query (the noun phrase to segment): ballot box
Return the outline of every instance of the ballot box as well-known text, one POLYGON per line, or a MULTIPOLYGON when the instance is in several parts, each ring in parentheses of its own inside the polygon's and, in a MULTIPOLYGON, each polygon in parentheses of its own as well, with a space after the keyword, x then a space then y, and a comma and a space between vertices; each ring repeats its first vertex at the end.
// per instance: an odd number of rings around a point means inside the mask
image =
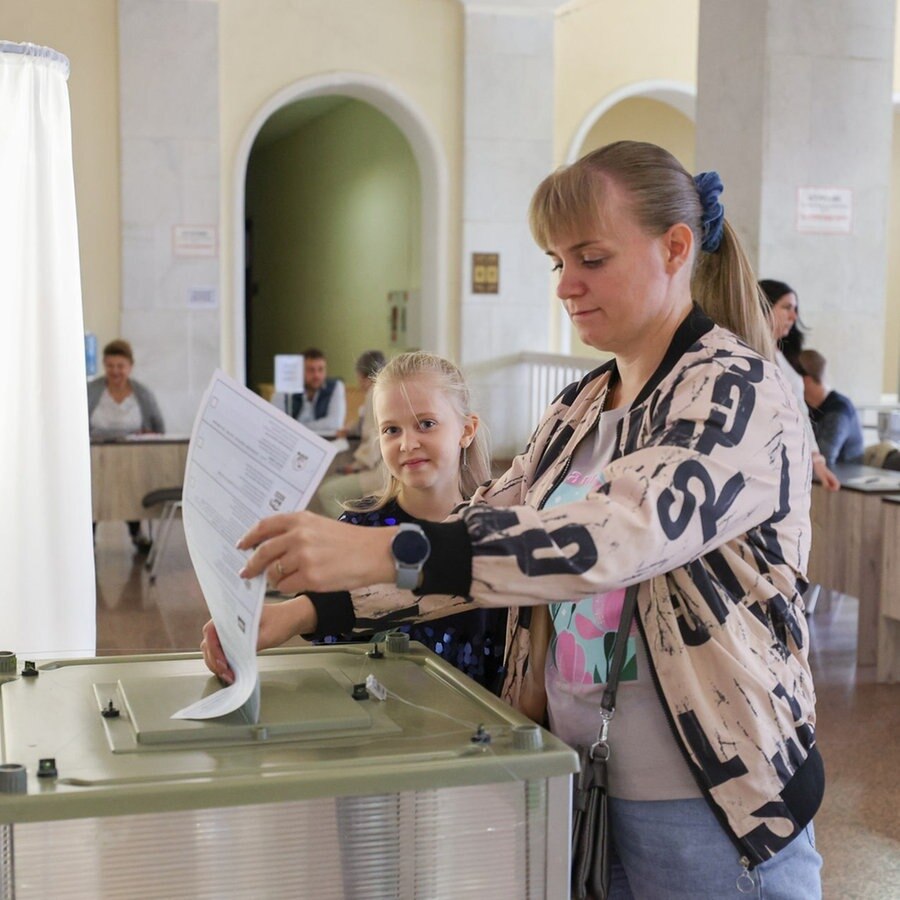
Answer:
POLYGON ((404 635, 386 645, 360 644, 282 649, 261 654, 259 704, 211 721, 172 720, 171 713, 220 688, 196 654, 58 660, 27 665, 19 660, 13 672, 0 676, 0 897, 14 900, 139 898, 316 898, 562 898, 568 896, 570 784, 578 763, 573 751, 404 635))

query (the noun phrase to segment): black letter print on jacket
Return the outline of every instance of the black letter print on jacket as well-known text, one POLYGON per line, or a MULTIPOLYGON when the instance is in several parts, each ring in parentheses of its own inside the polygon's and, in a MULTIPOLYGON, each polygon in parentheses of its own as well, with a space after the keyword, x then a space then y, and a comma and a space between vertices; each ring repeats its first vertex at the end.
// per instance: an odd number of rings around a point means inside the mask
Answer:
POLYGON ((726 482, 719 496, 715 496, 715 487, 707 470, 699 460, 691 459, 679 464, 673 476, 673 488, 668 488, 661 493, 657 505, 661 525, 667 537, 673 541, 684 533, 698 505, 698 497, 688 488, 692 479, 699 481, 703 492, 699 508, 703 542, 708 542, 716 533, 716 523, 728 510, 745 484, 742 474, 737 472, 726 482), (673 518, 672 509, 677 502, 676 490, 683 498, 680 511, 673 518))

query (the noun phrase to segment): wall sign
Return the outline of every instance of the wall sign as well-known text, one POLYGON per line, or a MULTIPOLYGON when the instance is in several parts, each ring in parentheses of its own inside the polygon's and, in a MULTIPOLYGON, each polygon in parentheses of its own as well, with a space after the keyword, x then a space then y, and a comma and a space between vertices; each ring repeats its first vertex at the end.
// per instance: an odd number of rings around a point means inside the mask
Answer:
POLYGON ((213 258, 217 256, 217 230, 215 226, 195 225, 174 225, 172 234, 173 254, 177 257, 190 257, 213 258))
POLYGON ((835 234, 852 234, 852 190, 844 188, 820 187, 798 187, 797 192, 797 230, 802 233, 835 234))
POLYGON ((472 293, 499 294, 499 253, 472 253, 472 293))

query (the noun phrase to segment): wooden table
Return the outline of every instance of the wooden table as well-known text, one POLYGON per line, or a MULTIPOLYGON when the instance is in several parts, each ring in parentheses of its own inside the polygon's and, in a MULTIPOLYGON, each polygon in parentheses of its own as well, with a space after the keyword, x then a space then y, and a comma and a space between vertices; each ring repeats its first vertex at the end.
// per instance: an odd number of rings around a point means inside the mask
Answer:
MULTIPOLYGON (((880 633, 887 627, 893 628, 895 620, 900 619, 900 572, 896 560, 900 547, 900 511, 894 503, 885 503, 886 492, 869 490, 869 485, 851 483, 855 479, 881 478, 899 474, 862 466, 837 466, 834 470, 843 483, 840 492, 826 492, 819 483, 812 486, 812 547, 809 565, 810 582, 859 598, 857 665, 878 665, 877 680, 892 680, 897 676, 898 660, 889 658, 895 643, 880 633), (884 609, 889 609, 894 618, 886 619, 884 609)), ((900 634, 895 634, 896 648, 900 650, 900 634)))
POLYGON ((882 503, 882 543, 885 551, 882 556, 880 618, 878 624, 877 669, 876 676, 878 682, 900 682, 900 495, 885 497, 882 503))
POLYGON ((162 507, 146 510, 142 504, 143 497, 152 490, 182 486, 188 448, 188 437, 157 437, 152 439, 91 444, 92 494, 93 521, 116 521, 139 520, 158 516, 162 507))

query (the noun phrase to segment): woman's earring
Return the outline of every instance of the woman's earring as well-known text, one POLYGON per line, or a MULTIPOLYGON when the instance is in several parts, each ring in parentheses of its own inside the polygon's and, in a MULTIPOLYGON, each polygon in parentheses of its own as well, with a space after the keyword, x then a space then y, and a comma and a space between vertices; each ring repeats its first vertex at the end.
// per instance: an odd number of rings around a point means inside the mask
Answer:
POLYGON ((467 454, 467 445, 462 446, 462 454, 461 467, 464 471, 468 469, 467 454))

